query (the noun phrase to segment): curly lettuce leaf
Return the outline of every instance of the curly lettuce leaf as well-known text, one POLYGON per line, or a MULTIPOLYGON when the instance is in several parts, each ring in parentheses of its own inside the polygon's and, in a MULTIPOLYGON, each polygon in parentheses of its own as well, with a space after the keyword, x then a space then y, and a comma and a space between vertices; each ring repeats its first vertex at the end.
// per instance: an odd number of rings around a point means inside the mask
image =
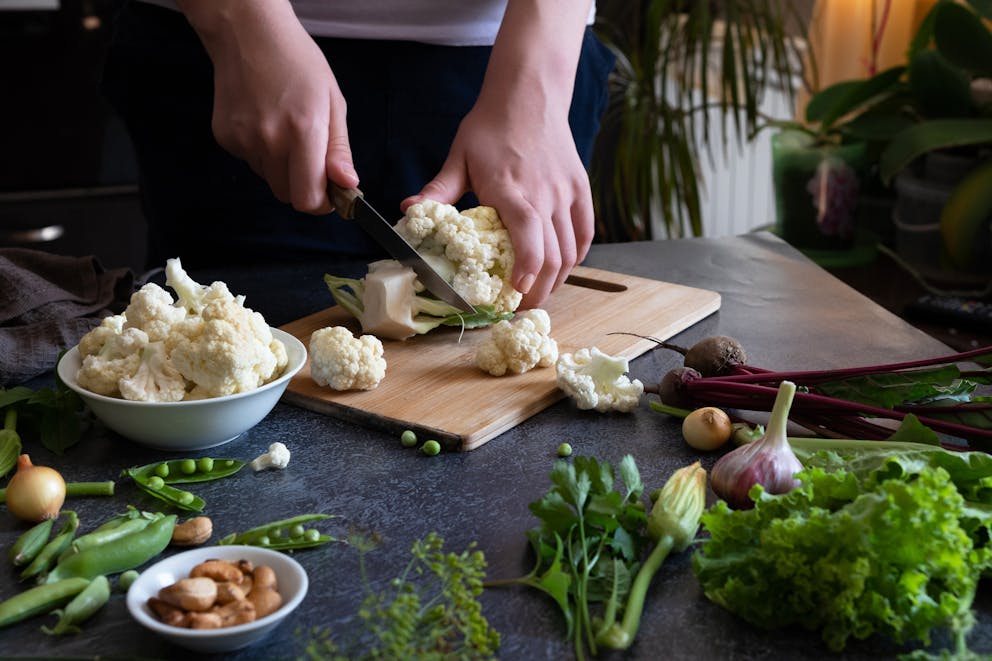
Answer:
POLYGON ((900 643, 918 641, 928 644, 932 630, 947 627, 962 640, 974 621, 971 607, 978 580, 991 564, 988 545, 978 546, 972 533, 978 527, 989 528, 989 514, 967 504, 944 468, 921 466, 910 479, 893 479, 872 472, 866 480, 846 470, 807 469, 798 474, 802 486, 784 495, 768 495, 758 486, 751 491, 756 503, 752 510, 732 510, 721 500, 701 517, 709 536, 693 558, 693 568, 707 597, 755 625, 769 629, 795 625, 818 631, 829 648, 840 652, 851 638, 862 639, 878 633, 900 643))

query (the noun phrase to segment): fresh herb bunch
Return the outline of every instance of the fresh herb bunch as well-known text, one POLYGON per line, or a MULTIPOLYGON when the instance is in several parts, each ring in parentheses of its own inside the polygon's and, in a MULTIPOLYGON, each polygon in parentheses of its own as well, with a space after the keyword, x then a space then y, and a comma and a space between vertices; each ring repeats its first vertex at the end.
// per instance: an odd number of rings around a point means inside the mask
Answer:
MULTIPOLYGON (((499 634, 485 619, 478 597, 482 594, 486 565, 485 555, 472 544, 460 553, 443 551, 444 540, 435 532, 413 543, 409 562, 402 572, 389 583, 389 590, 369 593, 356 614, 364 630, 345 650, 338 646, 327 629, 317 631, 305 650, 306 658, 315 661, 330 661, 386 659, 407 659, 419 661, 471 661, 495 658, 500 642, 499 634)), ((362 584, 369 585, 364 562, 365 553, 374 545, 368 540, 353 538, 348 542, 359 550, 359 562, 362 584)))
POLYGON ((640 500, 644 488, 634 459, 629 454, 620 461, 618 468, 624 486, 622 491, 615 487, 614 469, 608 462, 577 455, 572 462, 556 460, 550 475, 552 486, 542 498, 529 505, 530 510, 542 523, 527 534, 538 561, 532 571, 521 578, 488 582, 487 586, 520 584, 538 589, 552 597, 561 609, 578 658, 584 658, 586 649, 596 655, 598 623, 615 621, 618 610, 622 607, 640 563, 643 550, 651 543, 646 533, 646 512, 640 500), (602 604, 602 611, 593 621, 593 604, 602 604))
POLYGON ((841 651, 850 639, 880 634, 900 643, 929 642, 933 630, 947 627, 954 637, 956 659, 968 656, 966 637, 974 621, 972 604, 979 579, 992 568, 990 492, 985 486, 992 478, 992 461, 980 453, 954 453, 931 446, 886 441, 885 457, 876 443, 849 442, 825 452, 804 453, 805 470, 797 474, 802 486, 782 495, 765 494, 759 485, 751 491, 756 503, 752 510, 732 510, 721 500, 701 517, 709 536, 693 558, 693 568, 707 597, 758 626, 770 629, 795 625, 819 631, 830 650, 841 651))
POLYGON ((80 397, 60 380, 56 375, 55 387, 34 389, 23 386, 17 386, 7 389, 0 388, 0 412, 6 413, 13 408, 19 415, 18 431, 22 437, 29 433, 40 439, 44 447, 56 454, 62 455, 64 451, 78 442, 88 422, 88 409, 80 397))

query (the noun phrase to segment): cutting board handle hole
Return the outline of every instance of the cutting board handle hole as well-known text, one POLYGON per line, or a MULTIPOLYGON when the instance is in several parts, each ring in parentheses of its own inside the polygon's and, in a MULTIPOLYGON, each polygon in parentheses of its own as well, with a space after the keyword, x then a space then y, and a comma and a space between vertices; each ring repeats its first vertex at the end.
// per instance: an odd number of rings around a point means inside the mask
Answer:
POLYGON ((602 280, 580 276, 572 274, 568 276, 565 282, 570 285, 607 292, 622 292, 627 290, 627 286, 621 284, 609 282, 602 280))

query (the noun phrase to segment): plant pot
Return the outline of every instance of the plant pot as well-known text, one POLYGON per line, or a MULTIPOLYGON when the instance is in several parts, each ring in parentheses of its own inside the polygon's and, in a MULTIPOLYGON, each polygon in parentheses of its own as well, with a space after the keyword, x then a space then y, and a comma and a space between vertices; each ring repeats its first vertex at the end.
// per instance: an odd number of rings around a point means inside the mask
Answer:
POLYGON ((892 216, 895 233, 894 247, 897 254, 926 277, 944 282, 971 283, 986 280, 992 271, 992 222, 975 238, 977 271, 965 272, 955 269, 947 257, 941 232, 941 216, 947 201, 963 177, 967 175, 977 162, 975 158, 947 153, 933 152, 928 154, 912 167, 904 170, 895 177, 896 202, 892 216))
POLYGON ((866 147, 861 143, 821 146, 808 134, 800 131, 786 130, 772 136, 773 184, 776 202, 776 232, 785 241, 802 250, 851 250, 855 243, 860 183, 867 170, 866 147))

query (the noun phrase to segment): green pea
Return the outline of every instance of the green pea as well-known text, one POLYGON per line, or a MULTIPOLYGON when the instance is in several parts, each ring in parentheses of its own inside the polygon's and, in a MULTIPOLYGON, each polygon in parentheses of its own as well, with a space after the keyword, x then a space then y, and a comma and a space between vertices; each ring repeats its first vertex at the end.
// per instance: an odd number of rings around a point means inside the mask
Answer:
POLYGON ((292 538, 297 538, 303 536, 305 532, 304 526, 300 524, 296 524, 290 528, 288 536, 292 538))
POLYGON ((321 533, 316 529, 310 529, 306 530, 303 535, 305 541, 310 542, 315 542, 320 539, 321 533))
POLYGON ((557 455, 562 458, 566 457, 571 456, 573 450, 571 445, 567 442, 563 442, 558 446, 557 451, 557 455))
POLYGON ((154 476, 149 477, 147 481, 148 486, 153 489, 161 489, 165 484, 163 478, 157 475, 152 475, 154 476))
POLYGON ((214 460, 209 457, 200 458, 197 462, 197 471, 207 473, 213 470, 214 464, 214 460))
POLYGON ((416 446, 418 440, 416 434, 411 430, 406 430, 402 432, 400 439, 402 446, 406 448, 411 448, 416 446))
POLYGON ((224 468, 229 468, 235 464, 234 460, 230 459, 225 459, 221 462, 221 466, 224 468))
POLYGON ((192 459, 185 459, 180 462, 179 467, 180 471, 185 474, 188 475, 195 473, 197 469, 196 461, 192 459))
POLYGON ((427 456, 434 456, 440 453, 441 447, 439 442, 435 440, 428 440, 422 445, 420 449, 423 454, 427 456))
POLYGON ((170 470, 168 465, 166 462, 162 462, 155 467, 154 472, 158 477, 165 478, 169 476, 170 470))
POLYGON ((271 543, 270 537, 266 535, 264 535, 258 539, 258 545, 263 546, 269 546, 271 543))
POLYGON ((196 498, 194 494, 188 491, 181 491, 176 494, 177 500, 180 504, 184 505, 188 505, 192 503, 196 498))
POLYGON ((130 569, 120 574, 117 581, 117 584, 121 591, 126 592, 139 576, 138 570, 130 569))

